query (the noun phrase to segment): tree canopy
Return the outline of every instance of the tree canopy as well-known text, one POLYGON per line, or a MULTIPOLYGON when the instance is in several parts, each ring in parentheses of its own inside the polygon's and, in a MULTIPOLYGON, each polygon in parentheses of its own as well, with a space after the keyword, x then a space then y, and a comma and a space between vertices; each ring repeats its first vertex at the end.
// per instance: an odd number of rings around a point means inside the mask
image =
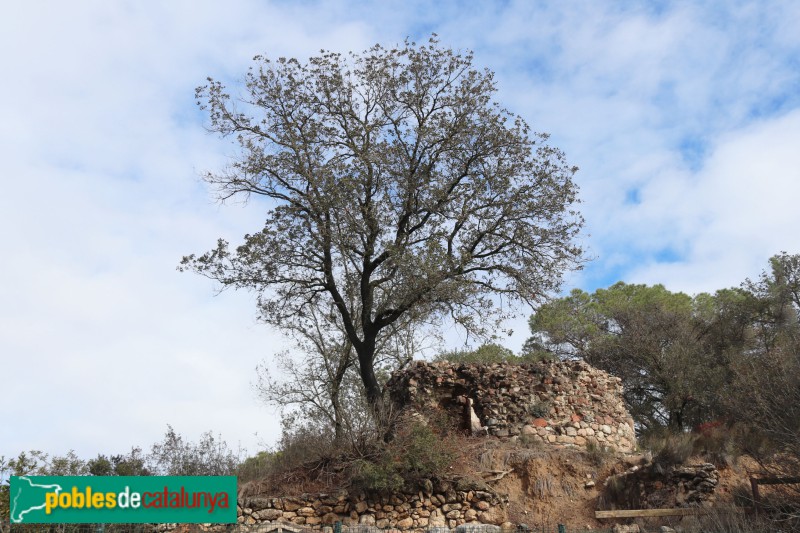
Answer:
MULTIPOLYGON (((756 420, 785 420, 784 413, 794 412, 787 403, 795 398, 785 372, 785 368, 796 368, 800 360, 800 256, 783 253, 770 258, 770 268, 755 281, 747 280, 740 287, 720 290, 713 294, 703 293, 693 296, 671 292, 661 285, 648 286, 620 282, 592 293, 576 289, 569 295, 552 301, 540 307, 530 320, 532 335, 526 346, 527 350, 542 350, 562 358, 580 358, 623 379, 626 402, 639 427, 645 429, 667 426, 682 430, 686 427, 720 419, 737 420, 745 413, 762 409, 756 420), (786 405, 767 417, 763 414, 781 404, 786 405), (774 386, 762 386, 770 381, 774 386)), ((796 424, 790 435, 797 435, 796 424)), ((784 430, 792 424, 781 425, 784 430)))
POLYGON ((257 57, 245 76, 242 96, 232 97, 221 82, 211 79, 197 91, 199 103, 210 115, 210 131, 233 137, 240 148, 228 168, 205 175, 221 199, 265 197, 266 220, 262 230, 245 236, 242 244, 232 249, 223 239, 209 253, 185 257, 182 266, 232 287, 256 291, 261 320, 280 328, 325 312, 353 350, 370 405, 380 404, 382 391, 374 369, 376 348, 399 322, 416 324, 448 318, 479 336, 493 320, 509 316, 521 302, 533 303, 559 288, 563 271, 579 267, 582 252, 575 241, 583 220, 575 210, 577 187, 571 179, 577 168, 568 165, 562 152, 547 143, 547 135, 531 132, 527 123, 492 100, 496 90, 492 72, 473 68, 473 56, 443 48, 433 37, 426 45, 405 42, 402 47, 388 49, 378 45, 362 53, 343 54, 325 51, 303 63, 295 59, 257 57))
POLYGON ((560 357, 578 357, 623 379, 626 400, 634 418, 643 428, 670 424, 679 427, 689 420, 687 416, 691 409, 707 408, 701 384, 712 382, 716 368, 702 363, 703 350, 695 334, 693 315, 693 299, 686 294, 669 292, 662 285, 648 286, 620 282, 606 289, 599 289, 592 294, 576 289, 567 297, 556 300, 540 308, 529 322, 535 337, 528 343, 539 343, 560 357))

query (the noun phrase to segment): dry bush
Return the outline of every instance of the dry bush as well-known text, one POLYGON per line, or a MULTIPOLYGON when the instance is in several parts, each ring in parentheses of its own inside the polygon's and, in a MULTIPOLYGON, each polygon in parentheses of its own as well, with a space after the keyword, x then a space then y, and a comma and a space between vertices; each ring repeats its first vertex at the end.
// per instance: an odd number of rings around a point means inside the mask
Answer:
POLYGON ((701 456, 707 461, 720 468, 731 467, 743 453, 740 446, 742 428, 738 426, 728 427, 720 422, 710 422, 698 426, 695 431, 695 438, 693 446, 693 454, 701 456))
POLYGON ((782 523, 783 527, 765 515, 761 514, 746 513, 740 508, 733 506, 716 506, 706 514, 697 517, 701 531, 717 533, 774 533, 778 531, 797 531, 797 524, 793 525, 788 522, 782 523))
POLYGON ((589 463, 597 467, 603 466, 609 462, 615 460, 616 458, 615 454, 607 448, 594 442, 589 442, 586 447, 586 457, 589 463))
POLYGON ((665 468, 671 466, 682 464, 692 456, 694 452, 694 443, 696 439, 695 435, 689 433, 679 432, 675 433, 666 428, 652 431, 642 437, 641 442, 642 447, 652 452, 653 462, 660 465, 665 468))

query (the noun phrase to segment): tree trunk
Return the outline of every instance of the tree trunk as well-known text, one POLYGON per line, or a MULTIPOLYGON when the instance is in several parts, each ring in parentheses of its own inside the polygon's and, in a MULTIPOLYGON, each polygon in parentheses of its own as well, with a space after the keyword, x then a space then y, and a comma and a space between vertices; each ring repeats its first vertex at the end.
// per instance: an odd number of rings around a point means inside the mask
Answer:
POLYGON ((357 352, 359 363, 359 371, 365 390, 367 400, 371 413, 375 422, 378 426, 383 426, 385 417, 383 397, 383 390, 375 374, 374 367, 374 357, 376 346, 375 337, 366 337, 357 352))
POLYGON ((331 395, 330 401, 334 412, 334 420, 335 440, 337 444, 342 442, 344 435, 344 420, 345 414, 341 402, 341 396, 342 384, 346 373, 352 362, 352 343, 347 339, 334 374, 332 378, 331 395))

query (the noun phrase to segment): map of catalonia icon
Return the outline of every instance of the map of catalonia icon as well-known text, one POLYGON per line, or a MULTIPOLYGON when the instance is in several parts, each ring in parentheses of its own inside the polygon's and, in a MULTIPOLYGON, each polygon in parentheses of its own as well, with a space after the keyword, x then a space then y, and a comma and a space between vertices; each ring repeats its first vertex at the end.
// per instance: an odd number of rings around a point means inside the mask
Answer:
POLYGON ((12 476, 10 484, 10 522, 15 523, 236 523, 236 476, 12 476))

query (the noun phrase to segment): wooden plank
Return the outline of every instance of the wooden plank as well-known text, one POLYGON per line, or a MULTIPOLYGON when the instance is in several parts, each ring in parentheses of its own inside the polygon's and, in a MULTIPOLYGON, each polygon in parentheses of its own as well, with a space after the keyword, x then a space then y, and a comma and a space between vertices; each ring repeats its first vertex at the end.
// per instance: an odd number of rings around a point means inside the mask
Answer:
POLYGON ((760 493, 758 488, 759 480, 751 477, 750 479, 751 483, 751 487, 753 496, 753 507, 757 515, 760 510, 760 493))
POLYGON ((680 516, 684 516, 704 514, 708 512, 706 509, 694 508, 672 508, 668 509, 649 509, 627 510, 617 510, 595 511, 595 515, 597 519, 606 518, 624 518, 647 517, 680 516))
POLYGON ((796 484, 800 483, 800 477, 786 477, 782 478, 751 478, 751 483, 753 480, 758 484, 763 485, 786 484, 796 484))

